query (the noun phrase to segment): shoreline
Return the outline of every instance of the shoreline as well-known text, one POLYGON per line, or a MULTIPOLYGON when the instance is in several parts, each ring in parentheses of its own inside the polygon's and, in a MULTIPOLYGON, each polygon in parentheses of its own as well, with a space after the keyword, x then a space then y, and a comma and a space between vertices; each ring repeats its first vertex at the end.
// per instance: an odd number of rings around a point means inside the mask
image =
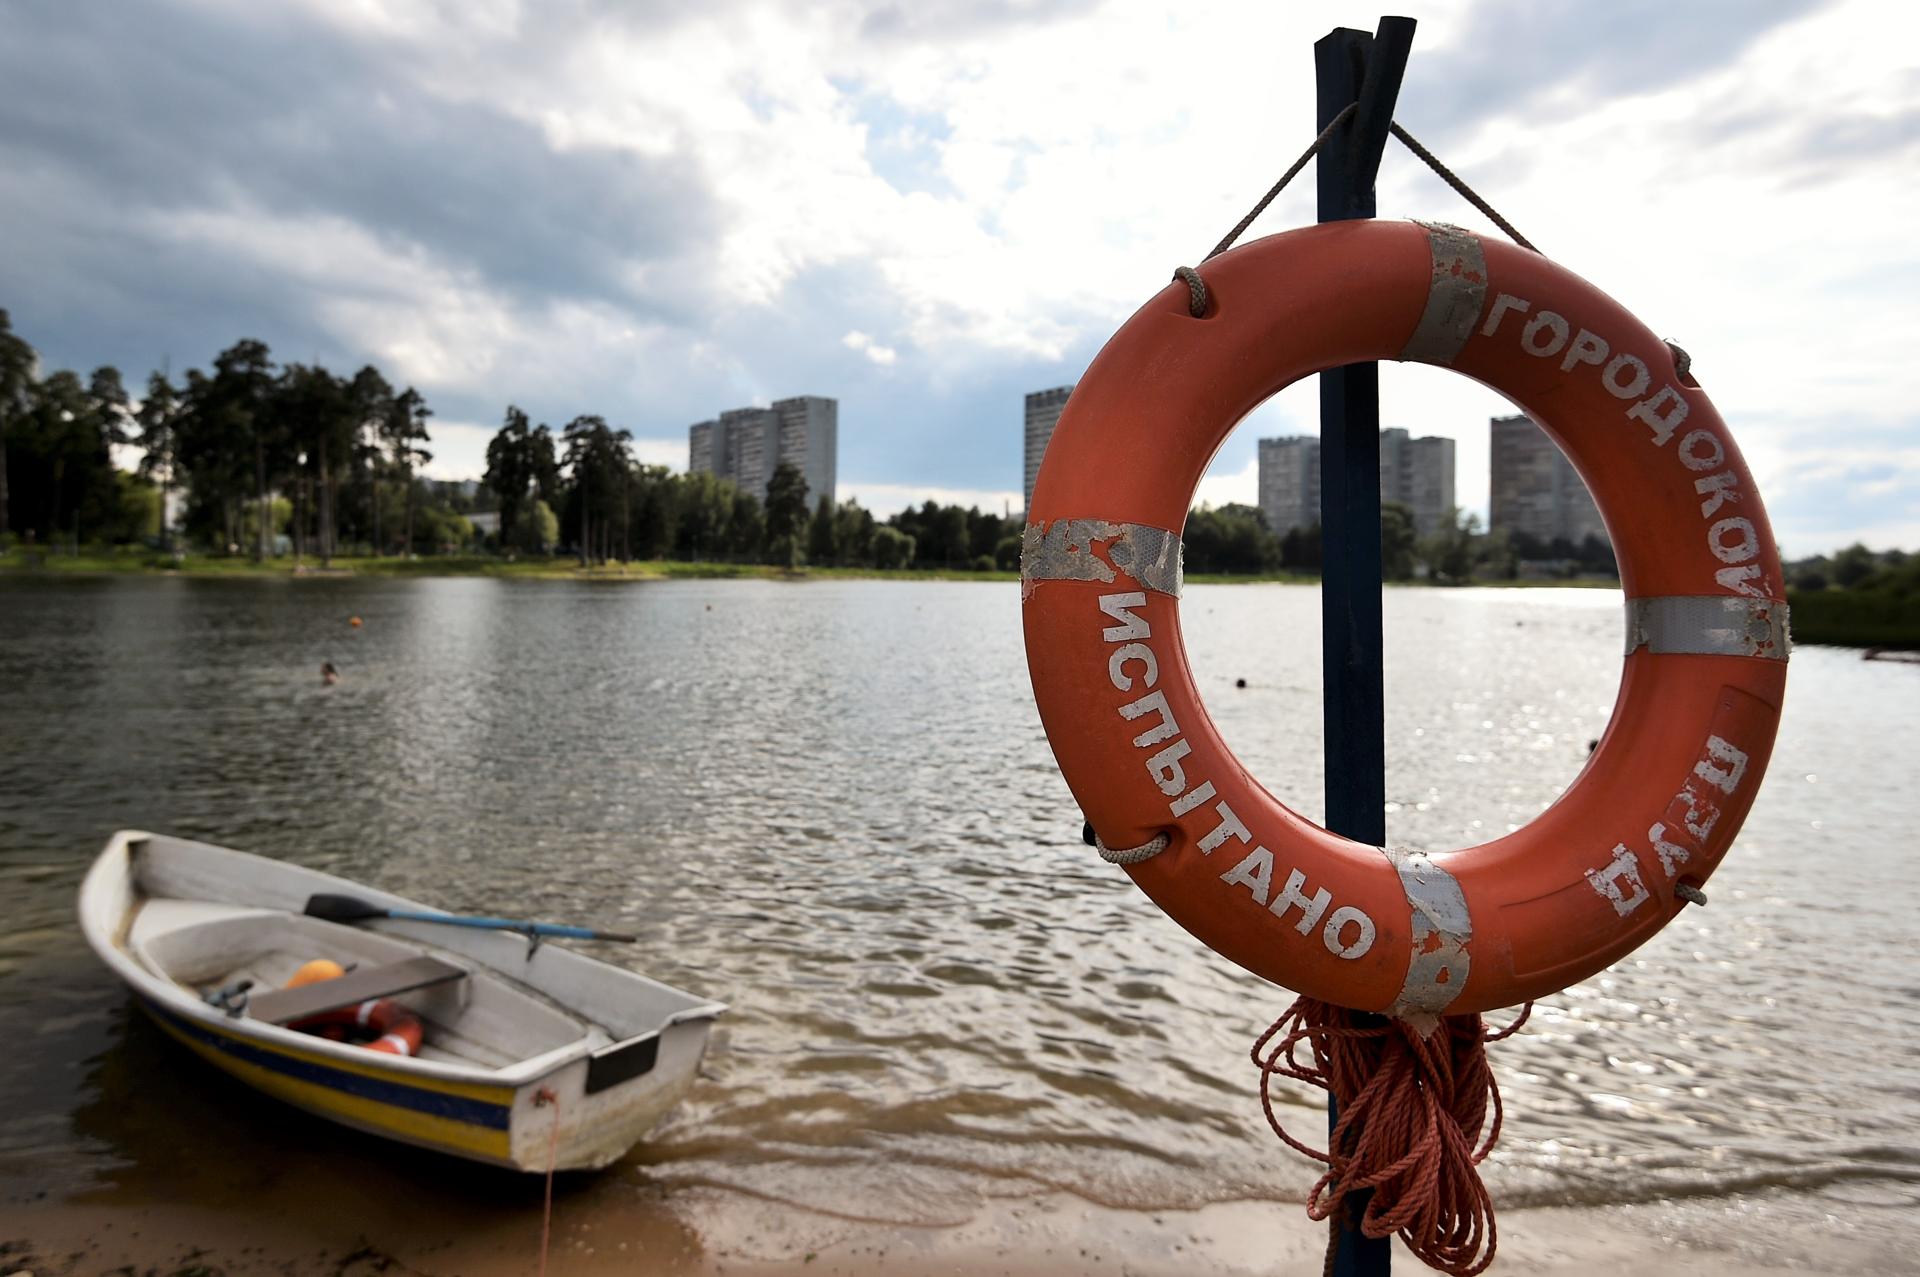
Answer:
MULTIPOLYGON (((712 1189, 648 1186, 616 1203, 562 1179, 556 1186, 548 1270, 586 1277, 644 1272, 699 1277, 859 1277, 937 1271, 957 1277, 1132 1274, 1136 1277, 1190 1277, 1195 1271, 1238 1275, 1317 1271, 1324 1255, 1325 1226, 1308 1219, 1300 1202, 1230 1201, 1183 1209, 1116 1209, 1061 1192, 990 1200, 963 1220, 933 1224, 879 1223, 847 1215, 829 1216, 712 1189)), ((239 1277, 317 1273, 348 1277, 393 1273, 432 1277, 519 1277, 539 1264, 542 1180, 527 1176, 521 1205, 480 1199, 458 1218, 422 1218, 402 1203, 349 1194, 315 1212, 292 1185, 268 1190, 257 1203, 51 1204, 7 1224, 0 1236, 0 1270, 63 1277, 127 1269, 170 1277, 239 1277)), ((1890 1244, 1807 1225, 1805 1205, 1790 1197, 1756 1193, 1706 1201, 1513 1209, 1496 1214, 1501 1239, 1494 1273, 1647 1277, 1681 1273, 1712 1277, 1771 1271, 1826 1275, 1899 1269, 1890 1244)), ((1396 1271, 1427 1272, 1396 1240, 1396 1271)))
MULTIPOLYGON (((511 559, 483 554, 418 557, 341 557, 330 564, 279 559, 258 563, 246 557, 185 556, 175 561, 149 551, 123 554, 39 555, 29 563, 18 547, 0 554, 0 578, 92 578, 112 576, 313 581, 466 578, 616 582, 749 579, 800 582, 823 580, 942 581, 1010 584, 1020 580, 1018 571, 951 568, 794 567, 713 561, 651 560, 582 567, 573 559, 511 559)), ((1920 649, 1920 608, 1885 616, 1846 591, 1790 591, 1794 637, 1798 644, 1895 651, 1920 649)), ((1440 589, 1621 589, 1620 581, 1610 577, 1475 579, 1460 586, 1429 586, 1440 589)), ((1291 571, 1259 574, 1187 573, 1184 579, 1188 585, 1319 585, 1319 575, 1291 571)), ((1423 587, 1427 581, 1387 581, 1388 588, 1423 587)))
POLYGON ((584 567, 572 558, 516 559, 485 555, 357 557, 340 556, 326 565, 315 559, 292 560, 285 558, 257 562, 242 556, 186 556, 175 562, 147 552, 137 555, 43 555, 33 563, 23 562, 17 551, 0 555, 0 576, 35 577, 153 576, 160 577, 280 579, 299 580, 485 578, 542 580, 651 581, 678 579, 934 579, 1018 581, 1018 572, 928 568, 888 570, 850 567, 783 568, 772 565, 715 561, 647 560, 584 567))
MULTIPOLYGON (((140 575, 164 577, 298 579, 400 579, 476 577, 511 579, 648 581, 678 579, 824 579, 933 580, 1012 583, 1021 579, 1018 570, 923 567, 892 569, 845 566, 785 568, 766 564, 658 559, 583 567, 571 558, 513 559, 487 555, 449 555, 412 558, 340 556, 325 566, 317 560, 274 559, 257 563, 248 557, 190 555, 173 562, 146 550, 136 554, 43 554, 27 563, 18 549, 0 554, 0 576, 75 576, 140 575)), ((1190 584, 1320 584, 1319 573, 1280 571, 1252 574, 1188 572, 1183 579, 1190 584)), ((1619 588, 1618 580, 1609 576, 1559 579, 1473 580, 1465 588, 1619 588)), ((1388 586, 1424 585, 1423 581, 1393 581, 1388 586)))

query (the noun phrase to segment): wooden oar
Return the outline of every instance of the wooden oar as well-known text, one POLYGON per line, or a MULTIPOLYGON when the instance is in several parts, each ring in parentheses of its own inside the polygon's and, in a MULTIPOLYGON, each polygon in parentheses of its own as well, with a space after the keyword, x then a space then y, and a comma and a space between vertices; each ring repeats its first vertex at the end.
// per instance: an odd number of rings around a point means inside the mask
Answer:
POLYGON ((555 937, 637 942, 637 936, 568 925, 478 916, 389 909, 350 895, 316 892, 307 901, 303 913, 330 921, 345 923, 381 918, 514 932, 533 937, 555 937))

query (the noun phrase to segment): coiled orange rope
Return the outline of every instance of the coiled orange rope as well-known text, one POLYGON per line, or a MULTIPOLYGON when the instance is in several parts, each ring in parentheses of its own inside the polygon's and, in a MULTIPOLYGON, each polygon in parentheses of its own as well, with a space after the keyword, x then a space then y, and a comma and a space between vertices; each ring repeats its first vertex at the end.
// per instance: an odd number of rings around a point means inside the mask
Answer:
POLYGON ((1519 1030, 1530 1012, 1531 1002, 1508 1028, 1488 1034, 1478 1014, 1445 1018, 1426 1036, 1409 1023, 1301 997, 1255 1043, 1251 1057, 1261 1072, 1261 1100, 1269 1125, 1287 1145, 1329 1167, 1307 1197, 1308 1216, 1324 1221, 1346 1206, 1348 1195, 1370 1191, 1358 1228, 1374 1239, 1397 1233, 1410 1251, 1430 1266, 1455 1277, 1473 1277, 1491 1265, 1498 1245, 1492 1203, 1477 1169, 1498 1139, 1504 1112, 1484 1047, 1519 1030), (1338 1117, 1325 1153, 1289 1136, 1275 1113, 1270 1087, 1275 1076, 1299 1080, 1328 1091, 1337 1103, 1338 1117), (1311 1048, 1311 1063, 1302 1063, 1296 1053, 1303 1044, 1311 1048))

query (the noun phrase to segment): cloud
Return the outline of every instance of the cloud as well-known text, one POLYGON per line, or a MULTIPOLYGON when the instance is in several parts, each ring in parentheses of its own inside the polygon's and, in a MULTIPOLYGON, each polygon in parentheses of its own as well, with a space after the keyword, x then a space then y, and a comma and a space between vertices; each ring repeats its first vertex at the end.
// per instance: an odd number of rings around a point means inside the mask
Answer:
POLYGON ((892 348, 878 344, 868 335, 856 330, 848 332, 842 339, 842 344, 849 349, 860 352, 873 362, 883 366, 893 365, 897 358, 897 351, 892 348))
MULTIPOLYGON (((145 6, 16 5, 0 53, 0 301, 53 367, 118 363, 135 382, 166 358, 177 373, 246 335, 267 339, 279 356, 349 369, 370 361, 426 392, 437 413, 436 470, 482 465, 484 433, 511 401, 551 424, 598 412, 661 448, 684 452, 685 427, 726 407, 811 392, 840 400, 841 470, 901 491, 1017 492, 1024 392, 1077 380, 1109 333, 1237 218, 1305 141, 1313 110, 1310 43, 1349 13, 1332 4, 1250 5, 1225 15, 1167 4, 1048 0, 790 6, 494 0, 461 5, 312 0, 268 8, 232 0, 161 0, 145 6)), ((1508 0, 1418 1, 1419 33, 1398 116, 1554 256, 1688 347, 1764 483, 1784 539, 1842 534, 1813 516, 1814 492, 1890 529, 1912 523, 1894 479, 1819 461, 1914 428, 1920 369, 1909 349, 1920 293, 1914 165, 1920 91, 1897 15, 1867 0, 1719 0, 1680 8, 1633 0, 1605 14, 1508 0)), ((1461 504, 1485 509, 1485 421, 1505 405, 1484 388, 1438 372, 1383 368, 1383 424, 1458 438, 1461 504)), ((1244 490, 1257 435, 1315 430, 1315 393, 1306 385, 1268 403, 1223 446, 1201 493, 1244 490)), ((1397 148, 1381 171, 1382 214, 1480 219, 1397 148)), ((1311 174, 1279 198, 1252 234, 1312 220, 1311 174)))
POLYGON ((1020 489, 977 489, 924 485, 842 481, 837 486, 837 500, 857 502, 880 518, 885 518, 903 509, 930 501, 943 505, 958 505, 994 513, 1019 512, 1024 504, 1020 489))
POLYGON ((187 7, 144 6, 123 11, 28 9, 4 71, 23 109, 5 112, 0 142, 15 153, 64 158, 104 195, 132 196, 136 207, 258 209, 278 217, 337 217, 472 269, 492 287, 512 292, 612 297, 643 307, 671 299, 634 286, 631 266, 698 250, 700 223, 712 218, 711 193, 690 154, 649 155, 635 148, 553 145, 538 124, 492 106, 483 95, 450 96, 412 72, 390 43, 351 39, 323 24, 266 20, 187 7), (100 58, 101 49, 139 50, 138 57, 100 58))
POLYGON ((1480 0, 1452 22, 1430 17, 1421 28, 1403 88, 1400 118, 1425 139, 1451 140, 1482 123, 1518 114, 1553 123, 1579 116, 1601 101, 1680 89, 1737 61, 1751 46, 1783 25, 1819 11, 1830 0, 1700 0, 1680 6, 1661 0, 1613 0, 1604 11, 1575 18, 1573 11, 1528 0, 1480 0), (1432 50, 1422 47, 1436 33, 1442 46, 1432 50))
POLYGON ((1193 505, 1208 505, 1216 508, 1229 504, 1258 505, 1258 464, 1256 459, 1250 459, 1236 470, 1224 471, 1216 465, 1204 476, 1195 495, 1193 505))
POLYGON ((683 472, 687 469, 689 445, 686 439, 634 438, 632 445, 634 454, 642 464, 662 466, 674 472, 683 472))
POLYGON ((892 1, 868 6, 860 21, 861 35, 884 42, 916 44, 990 35, 1001 38, 1011 30, 1049 23, 1063 18, 1088 14, 1100 8, 1100 0, 921 0, 908 6, 892 1))

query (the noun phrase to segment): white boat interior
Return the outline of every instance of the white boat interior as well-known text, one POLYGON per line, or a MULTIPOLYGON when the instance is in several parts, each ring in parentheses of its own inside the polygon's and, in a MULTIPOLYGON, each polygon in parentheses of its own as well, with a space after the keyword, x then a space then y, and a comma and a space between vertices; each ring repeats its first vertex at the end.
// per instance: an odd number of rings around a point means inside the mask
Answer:
POLYGON ((315 958, 328 958, 351 970, 389 966, 427 951, 467 971, 464 977, 391 995, 420 1019, 425 1033, 417 1058, 498 1070, 583 1041, 591 1048, 613 1040, 603 1027, 583 1022, 532 990, 453 954, 414 940, 404 941, 356 927, 286 912, 205 902, 147 898, 138 904, 126 937, 129 951, 147 969, 197 996, 250 980, 254 996, 284 987, 302 965, 315 958))
POLYGON ((616 964, 514 931, 454 925, 426 905, 302 866, 183 839, 129 830, 115 834, 81 884, 78 915, 89 943, 167 1032, 212 1065, 269 1094, 330 1120, 438 1151, 526 1171, 600 1168, 625 1155, 693 1086, 715 1018, 726 1008, 616 964), (326 958, 345 970, 289 988, 302 965, 326 958), (339 911, 314 896, 347 897, 349 923, 307 913, 339 911), (388 999, 417 1019, 372 1013, 388 999), (316 1016, 325 1017, 315 1033, 302 1030, 316 1016))
POLYGON ((346 892, 381 908, 424 910, 428 906, 299 866, 162 835, 120 834, 104 862, 120 866, 95 876, 81 912, 103 941, 147 975, 165 982, 177 999, 201 1004, 206 994, 251 980, 251 999, 282 989, 305 962, 321 957, 369 973, 427 954, 460 969, 461 974, 425 985, 363 996, 390 996, 421 1020, 424 1032, 418 1062, 521 1078, 575 1055, 604 1058, 610 1046, 663 1032, 678 1024, 709 1020, 724 1009, 721 1005, 547 942, 534 947, 523 934, 386 918, 348 925, 305 915, 306 901, 315 892, 346 892))

